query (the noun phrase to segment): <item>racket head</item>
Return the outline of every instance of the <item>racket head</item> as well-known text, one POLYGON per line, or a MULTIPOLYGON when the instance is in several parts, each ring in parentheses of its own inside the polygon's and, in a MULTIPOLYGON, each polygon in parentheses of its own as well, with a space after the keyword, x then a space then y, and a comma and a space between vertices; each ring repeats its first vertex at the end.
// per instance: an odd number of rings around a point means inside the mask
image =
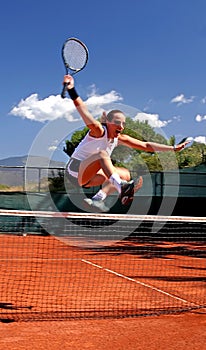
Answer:
POLYGON ((178 145, 183 143, 188 140, 189 137, 187 137, 183 138, 179 143, 178 141, 178 145))
POLYGON ((66 70, 67 75, 70 71, 72 75, 78 72, 83 69, 86 65, 88 60, 88 56, 89 56, 87 47, 86 46, 83 42, 76 38, 71 37, 73 38, 68 38, 64 43, 62 49, 62 57, 66 70))

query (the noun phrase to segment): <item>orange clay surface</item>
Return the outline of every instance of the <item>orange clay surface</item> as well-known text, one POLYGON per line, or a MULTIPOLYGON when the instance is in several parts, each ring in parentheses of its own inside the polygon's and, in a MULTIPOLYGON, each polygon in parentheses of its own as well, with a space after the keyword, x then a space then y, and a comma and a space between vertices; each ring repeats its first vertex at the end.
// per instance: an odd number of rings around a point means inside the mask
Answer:
POLYGON ((179 310, 205 304, 205 282, 206 276, 204 252, 205 247, 196 243, 180 244, 165 242, 158 243, 124 242, 123 254, 118 246, 112 247, 105 252, 104 249, 84 249, 70 246, 52 237, 2 235, 0 241, 0 349, 17 350, 39 350, 94 349, 151 350, 155 349, 160 350, 194 350, 205 349, 206 335, 206 310, 201 308, 188 312, 171 315, 160 315, 165 310, 179 310), (135 313, 151 315, 146 317, 142 316, 136 317, 114 318, 122 316, 135 316, 135 313), (109 319, 92 319, 93 315, 101 317, 115 315, 109 319), (151 316, 157 309, 160 316, 151 316), (91 319, 79 319, 85 315, 91 319))
POLYGON ((142 317, 129 319, 109 320, 87 320, 63 321, 41 322, 17 322, 8 324, 0 323, 0 350, 8 349, 9 350, 92 350, 183 350, 205 350, 206 324, 206 310, 199 311, 196 313, 191 313, 172 316, 142 317))

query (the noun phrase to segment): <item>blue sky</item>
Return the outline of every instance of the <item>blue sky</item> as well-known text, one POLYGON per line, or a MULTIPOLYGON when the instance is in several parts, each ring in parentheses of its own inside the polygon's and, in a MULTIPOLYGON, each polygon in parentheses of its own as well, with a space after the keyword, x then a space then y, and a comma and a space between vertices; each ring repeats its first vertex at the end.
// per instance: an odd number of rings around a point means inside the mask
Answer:
POLYGON ((76 88, 95 116, 114 106, 122 106, 125 111, 142 120, 147 120, 154 126, 158 126, 166 137, 175 135, 177 142, 185 136, 189 136, 200 142, 206 143, 206 98, 205 75, 206 49, 206 0, 189 1, 185 0, 132 0, 122 1, 118 0, 90 1, 81 0, 74 6, 69 2, 42 0, 20 0, 11 2, 2 2, 0 14, 1 56, 0 74, 1 78, 0 113, 1 122, 0 141, 0 159, 29 154, 48 156, 56 160, 67 160, 62 151, 63 140, 81 125, 69 99, 62 100, 60 96, 62 79, 65 72, 61 57, 61 46, 68 37, 76 37, 84 41, 89 49, 89 61, 87 67, 75 76, 76 88))

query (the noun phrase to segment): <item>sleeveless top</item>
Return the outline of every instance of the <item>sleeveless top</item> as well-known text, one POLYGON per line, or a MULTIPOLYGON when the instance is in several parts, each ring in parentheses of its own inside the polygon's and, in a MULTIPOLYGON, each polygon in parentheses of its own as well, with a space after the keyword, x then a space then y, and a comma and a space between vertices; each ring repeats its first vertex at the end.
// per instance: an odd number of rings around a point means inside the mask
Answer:
POLYGON ((104 130, 104 134, 102 137, 98 138, 93 137, 89 135, 89 131, 86 135, 76 148, 71 157, 79 160, 83 160, 86 159, 90 156, 102 150, 108 151, 107 152, 110 156, 116 146, 117 148, 118 142, 118 138, 110 139, 108 139, 108 135, 106 126, 103 125, 104 130))

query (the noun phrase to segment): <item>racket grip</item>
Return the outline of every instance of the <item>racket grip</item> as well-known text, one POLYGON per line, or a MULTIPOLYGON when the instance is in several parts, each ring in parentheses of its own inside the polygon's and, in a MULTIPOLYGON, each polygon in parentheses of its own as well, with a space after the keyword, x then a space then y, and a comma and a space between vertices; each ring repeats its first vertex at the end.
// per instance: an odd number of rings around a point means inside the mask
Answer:
POLYGON ((70 83, 64 83, 64 85, 62 91, 61 96, 63 99, 66 98, 67 88, 69 84, 70 83))

